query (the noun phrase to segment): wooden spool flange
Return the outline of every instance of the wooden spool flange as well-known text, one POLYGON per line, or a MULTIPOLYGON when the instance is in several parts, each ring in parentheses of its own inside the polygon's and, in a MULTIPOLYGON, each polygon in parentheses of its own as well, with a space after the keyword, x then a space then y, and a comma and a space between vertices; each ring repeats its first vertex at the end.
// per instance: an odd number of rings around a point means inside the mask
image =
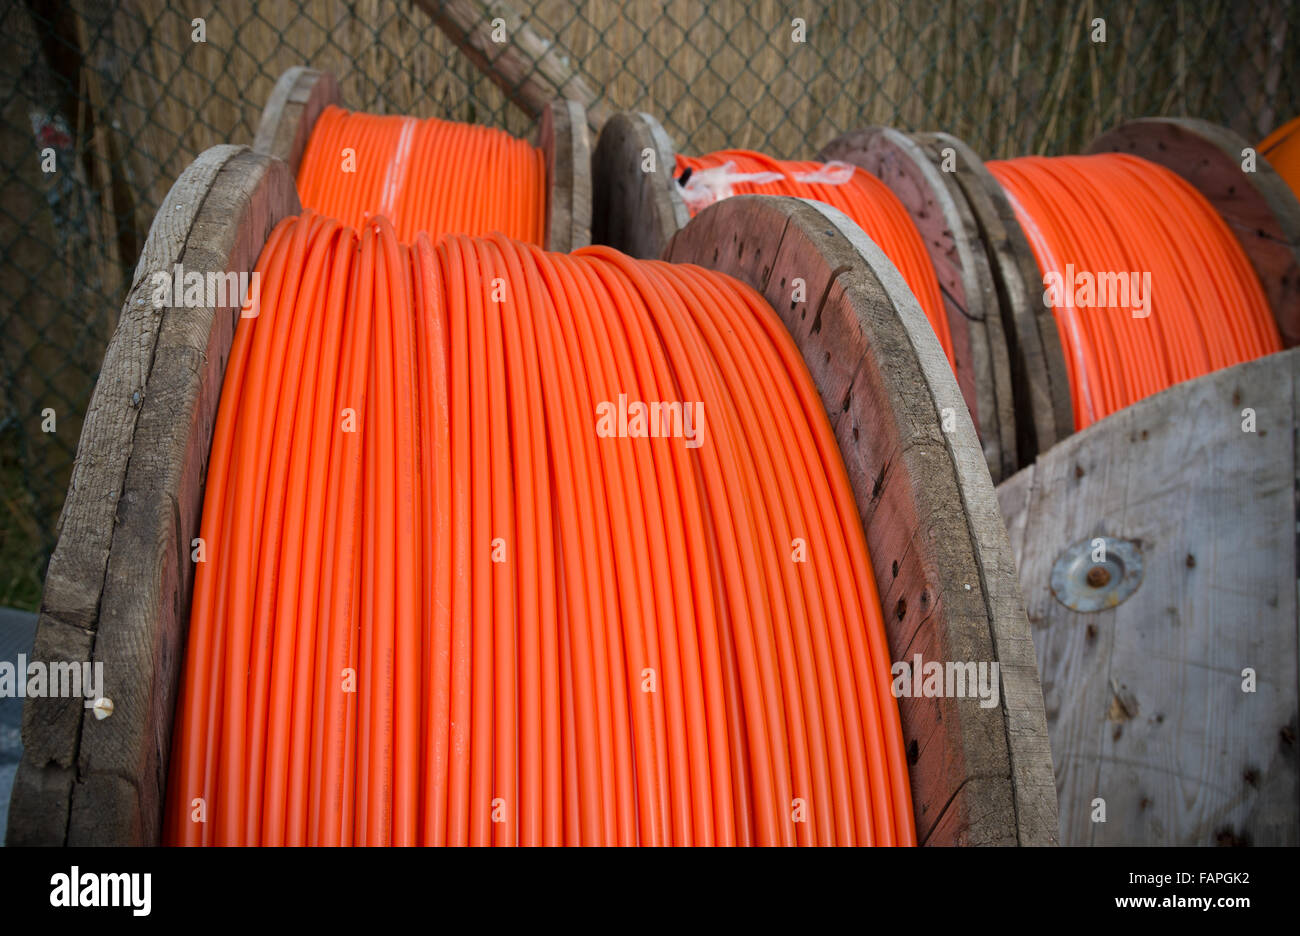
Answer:
MULTIPOLYGON (((1298 844, 1300 837, 1297 725, 1297 460, 1294 440, 1300 414, 1300 350, 1290 350, 1182 383, 1113 414, 1066 440, 997 488, 1009 529, 1038 655, 1060 798, 1061 842, 1068 844, 1131 845, 1298 844), (1071 610, 1053 592, 1053 570, 1070 547, 1089 549, 1098 536, 1133 544, 1143 569, 1138 589, 1116 606, 1100 611, 1071 610), (1095 799, 1105 800, 1106 822, 1094 822, 1095 799), (1254 671, 1255 691, 1242 691, 1247 668, 1254 671)), ((1057 592, 1078 604, 1068 578, 1057 577, 1057 592)))
MULTIPOLYGON (((545 155, 548 191, 546 228, 548 249, 564 253, 591 243, 592 182, 590 171, 591 153, 586 115, 581 103, 557 98, 541 109, 536 145, 545 155)), ((255 138, 254 150, 285 160, 296 177, 311 132, 324 109, 330 105, 343 106, 337 81, 330 73, 297 65, 282 74, 266 103, 255 138)))
POLYGON ((953 172, 942 171, 940 148, 888 127, 873 127, 847 133, 830 142, 817 156, 818 161, 840 160, 859 167, 882 180, 903 203, 922 238, 941 288, 953 346, 957 380, 980 436, 985 457, 995 483, 1019 468, 1010 363, 995 280, 980 230, 953 172))
POLYGON ((323 111, 329 106, 342 106, 342 98, 337 80, 330 72, 294 65, 279 78, 266 103, 254 139, 253 150, 280 159, 287 163, 295 180, 312 130, 323 111))
POLYGON ((613 116, 601 130, 593 156, 592 167, 594 202, 592 225, 593 242, 610 246, 639 259, 654 259, 661 256, 670 238, 689 221, 690 217, 674 177, 676 155, 672 140, 653 116, 639 112, 621 112, 613 116))
POLYGON ((1300 345, 1300 203, 1286 183, 1261 156, 1253 173, 1242 169, 1248 143, 1234 132, 1203 120, 1184 118, 1142 118, 1125 122, 1095 139, 1088 149, 1088 153, 1127 152, 1168 168, 1195 187, 1215 208, 1234 233, 1258 275, 1279 327, 1284 347, 1300 345))
POLYGON ((919 841, 930 844, 1048 844, 1056 840, 1055 791, 1038 675, 1010 549, 979 444, 950 367, 917 302, 889 260, 845 215, 827 206, 785 197, 735 196, 708 207, 672 238, 663 258, 697 264, 735 276, 756 288, 781 316, 803 354, 829 414, 855 494, 885 612, 891 656, 898 660, 999 662, 1002 693, 997 707, 983 708, 974 699, 902 698, 900 704, 919 841), (807 283, 808 302, 792 303, 789 284, 798 276, 807 283), (941 412, 951 406, 959 415, 955 431, 943 432, 941 412))
POLYGON ((586 116, 582 104, 571 100, 553 100, 544 107, 540 117, 537 145, 545 154, 549 195, 546 215, 547 247, 551 251, 566 252, 591 244, 592 202, 591 154, 586 116))
POLYGON ((10 806, 7 840, 10 845, 151 844, 159 841, 173 711, 188 624, 193 575, 192 540, 197 537, 211 435, 241 297, 236 295, 217 308, 154 308, 155 273, 173 274, 176 263, 187 273, 252 272, 270 230, 283 218, 301 211, 292 175, 285 163, 242 147, 222 145, 206 150, 179 176, 156 215, 87 411, 57 543, 48 568, 32 659, 48 662, 103 663, 104 695, 113 702, 112 716, 99 720, 80 698, 28 698, 23 715, 23 751, 10 806))
POLYGON ((932 160, 937 160, 945 178, 953 178, 975 223, 993 278, 1009 357, 1011 390, 1014 403, 1018 463, 1023 466, 1073 432, 1073 416, 1068 374, 1053 310, 1043 302, 1042 276, 1033 253, 1004 190, 969 146, 955 137, 942 133, 920 133, 912 135, 932 160))

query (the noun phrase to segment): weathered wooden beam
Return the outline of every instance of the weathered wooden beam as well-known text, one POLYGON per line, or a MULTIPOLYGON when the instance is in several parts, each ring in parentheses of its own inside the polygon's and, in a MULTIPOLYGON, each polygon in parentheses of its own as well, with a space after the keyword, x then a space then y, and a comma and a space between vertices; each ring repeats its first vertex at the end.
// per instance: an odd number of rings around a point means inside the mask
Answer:
POLYGON ((525 23, 519 12, 505 0, 416 0, 417 5, 426 11, 449 38, 514 102, 530 115, 539 117, 547 103, 557 98, 566 98, 583 104, 591 130, 598 131, 612 114, 611 109, 577 72, 567 57, 525 23), (499 35, 504 35, 505 42, 494 41, 495 20, 501 20, 499 35))

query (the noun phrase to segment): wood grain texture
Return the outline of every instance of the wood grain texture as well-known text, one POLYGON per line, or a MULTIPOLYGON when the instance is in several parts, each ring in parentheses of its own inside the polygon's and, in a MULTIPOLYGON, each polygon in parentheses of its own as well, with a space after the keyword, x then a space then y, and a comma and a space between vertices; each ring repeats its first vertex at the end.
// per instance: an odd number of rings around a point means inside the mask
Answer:
POLYGON ((301 210, 286 164, 242 147, 218 146, 200 155, 173 187, 154 222, 91 403, 43 599, 33 660, 103 662, 106 696, 114 701, 114 715, 100 722, 78 699, 29 699, 24 709, 24 754, 15 783, 8 832, 9 844, 140 844, 158 841, 175 692, 187 624, 192 573, 189 542, 197 535, 208 450, 239 300, 220 308, 154 308, 151 275, 180 263, 187 272, 251 271, 269 230, 283 217, 301 210))
POLYGON ((319 116, 328 105, 341 106, 341 95, 337 81, 331 73, 301 66, 295 66, 288 69, 277 82, 264 108, 253 145, 254 151, 286 161, 295 179, 308 140, 319 116))
POLYGON ((546 159, 548 191, 546 228, 548 249, 563 253, 591 244, 592 204, 591 152, 585 112, 581 103, 569 100, 553 100, 544 107, 538 125, 537 146, 543 150, 546 159))
POLYGON ((690 217, 675 180, 675 151, 671 140, 656 119, 645 113, 622 112, 614 115, 601 130, 592 161, 592 178, 594 190, 592 237, 594 243, 611 246, 635 257, 646 259, 658 258, 675 232, 685 226, 690 217), (653 159, 654 172, 644 171, 648 153, 653 159))
POLYGON ((591 130, 598 132, 611 115, 609 107, 560 50, 525 23, 519 12, 504 0, 416 0, 416 4, 426 12, 443 32, 515 103, 532 116, 539 117, 547 104, 558 97, 582 103, 591 130), (499 18, 503 23, 505 42, 493 41, 493 21, 499 18))
POLYGON ((890 128, 872 127, 847 133, 830 142, 816 157, 820 160, 841 160, 860 167, 883 181, 903 204, 921 236, 940 286, 954 349, 954 366, 959 386, 976 427, 994 482, 1018 469, 1010 364, 993 277, 981 236, 963 194, 952 174, 942 171, 940 153, 908 135, 890 128))
POLYGON ((1296 426, 1300 349, 1270 356, 1173 387, 1110 416, 1066 440, 999 487, 1037 649, 1056 770, 1063 844, 1145 845, 1292 844, 1300 843, 1300 794, 1297 748, 1296 426), (1050 589, 1051 566, 1070 545, 1102 535, 1138 542, 1145 574, 1136 592, 1116 608, 1078 614, 1057 601, 1050 589), (1257 671, 1257 692, 1242 692, 1243 668, 1257 671), (1093 799, 1106 803, 1106 823, 1092 821, 1093 799), (1245 408, 1255 411, 1257 432, 1242 431, 1245 408))
POLYGON ((1252 145, 1232 131, 1206 121, 1188 118, 1142 118, 1126 122, 1096 138, 1087 152, 1128 152, 1169 168, 1201 192, 1225 220, 1240 243, 1258 275, 1281 331, 1284 348, 1300 345, 1300 202, 1285 182, 1261 156, 1254 172, 1243 172, 1243 151, 1252 145))
POLYGON ((1032 463, 1035 456, 1074 432, 1068 373, 1053 310, 1043 302, 1042 274, 1005 191, 970 147, 955 137, 942 133, 913 134, 932 158, 946 159, 950 149, 955 167, 953 175, 973 218, 992 272, 1010 364, 1010 380, 1015 412, 1016 443, 1019 466, 1032 463))
POLYGON ((853 486, 885 612, 891 654, 895 660, 997 661, 1001 669, 1000 705, 983 709, 974 698, 900 699, 919 841, 929 844, 1045 844, 1055 842, 1057 823, 1050 755, 1034 657, 1010 551, 984 458, 952 371, 921 309, 892 264, 849 218, 825 205, 784 197, 736 196, 706 208, 670 241, 664 259, 698 264, 734 275, 756 287, 776 309, 796 340, 826 406, 853 486), (955 432, 942 432, 940 413, 950 406, 959 414, 955 432), (805 279, 809 301, 792 302, 793 278, 805 279))

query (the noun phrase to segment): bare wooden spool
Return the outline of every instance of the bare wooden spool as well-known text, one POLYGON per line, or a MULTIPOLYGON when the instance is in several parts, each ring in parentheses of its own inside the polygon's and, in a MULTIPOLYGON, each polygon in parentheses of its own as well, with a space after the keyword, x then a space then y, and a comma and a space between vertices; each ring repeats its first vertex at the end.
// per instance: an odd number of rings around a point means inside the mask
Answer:
POLYGON ((193 573, 191 542, 197 537, 211 435, 241 297, 233 295, 220 307, 154 308, 155 273, 174 274, 174 265, 201 274, 251 271, 271 229, 280 219, 301 211, 292 174, 284 163, 240 146, 216 146, 204 152, 181 174, 156 215, 91 399, 45 585, 32 660, 103 663, 103 696, 112 701, 112 714, 100 721, 80 698, 28 698, 23 714, 23 753, 10 806, 7 840, 10 845, 88 845, 156 843, 159 839, 174 703, 187 629, 193 573))
POLYGON ((592 225, 593 242, 614 247, 640 260, 660 258, 671 237, 686 225, 690 217, 674 177, 676 153, 670 137, 654 117, 644 112, 621 112, 614 115, 601 130, 592 159, 594 194, 592 225))
POLYGON ((1001 676, 1000 704, 986 709, 970 698, 901 698, 900 705, 919 841, 929 844, 1048 844, 1056 841, 1055 793, 1037 670, 1010 549, 976 434, 947 361, 921 309, 892 264, 850 219, 828 206, 784 197, 736 196, 706 208, 670 240, 663 259, 698 264, 736 276, 762 293, 790 330, 809 367, 831 419, 856 496, 886 617, 891 655, 898 661, 997 661, 1001 676), (808 301, 792 303, 789 284, 797 276, 806 280, 808 301), (943 432, 941 412, 951 406, 959 415, 955 431, 943 432))
MULTIPOLYGON (((591 243, 592 201, 591 153, 586 115, 582 104, 573 100, 553 99, 541 109, 536 144, 544 153, 547 171, 547 249, 565 253, 591 243)), ((312 129, 327 105, 343 106, 338 84, 331 73, 296 65, 280 76, 265 106, 254 141, 254 150, 285 160, 296 177, 312 129)))
POLYGON ((1182 383, 1114 414, 1069 438, 998 487, 1037 648, 1059 796, 1062 842, 1068 844, 1300 844, 1300 778, 1297 741, 1297 579, 1296 506, 1300 493, 1295 437, 1299 420, 1300 354, 1297 348, 1182 383), (1078 605, 1087 594, 1059 575, 1053 592, 1053 568, 1072 547, 1089 550, 1099 536, 1134 544, 1143 571, 1135 592, 1118 604, 1100 611, 1071 610, 1055 594, 1078 605), (1248 669, 1254 670, 1255 691, 1243 691, 1248 669), (1097 822, 1099 799, 1104 801, 1105 822, 1097 822), (1250 409, 1256 431, 1243 431, 1250 409))
MULTIPOLYGON (((975 226, 959 202, 950 196, 940 180, 920 179, 930 172, 915 153, 906 161, 913 173, 904 187, 912 198, 903 198, 923 235, 943 288, 956 351, 958 380, 966 406, 976 421, 988 469, 996 480, 1017 469, 1015 419, 1006 346, 999 317, 986 315, 996 289, 982 249, 975 250, 975 226)), ((641 258, 658 257, 673 234, 685 226, 690 217, 674 177, 676 153, 671 139, 653 115, 637 112, 616 113, 601 131, 592 161, 596 196, 593 218, 593 240, 641 258)), ((817 158, 853 161, 874 172, 869 160, 848 136, 832 144, 817 158)))
POLYGON ((1300 203, 1285 181, 1259 156, 1253 173, 1242 170, 1247 150, 1254 148, 1232 130, 1205 121, 1187 118, 1144 118, 1127 121, 1097 138, 1088 148, 1088 153, 1127 152, 1169 168, 1196 188, 1215 208, 1234 233, 1258 275, 1278 324, 1284 347, 1300 345, 1300 203))
POLYGON ((953 173, 941 169, 942 154, 937 148, 892 128, 872 127, 843 134, 824 147, 816 158, 822 161, 838 160, 858 166, 882 180, 902 202, 922 237, 941 288, 954 349, 955 369, 961 391, 978 429, 985 457, 995 483, 1019 468, 1015 409, 1012 396, 1011 367, 996 283, 980 228, 953 173))

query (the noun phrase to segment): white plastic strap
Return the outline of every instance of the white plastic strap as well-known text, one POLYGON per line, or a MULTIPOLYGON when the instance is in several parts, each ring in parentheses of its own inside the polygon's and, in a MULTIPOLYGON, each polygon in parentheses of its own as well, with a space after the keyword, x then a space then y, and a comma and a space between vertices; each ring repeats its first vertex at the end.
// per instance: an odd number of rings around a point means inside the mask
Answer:
POLYGON ((848 183, 854 177, 855 166, 842 161, 834 160, 820 165, 818 169, 808 172, 794 174, 797 181, 807 184, 840 185, 848 183))
POLYGON ((694 214, 711 204, 734 195, 734 185, 748 183, 759 185, 772 183, 784 178, 783 174, 772 172, 744 173, 736 172, 735 162, 729 161, 720 166, 694 171, 683 188, 682 196, 690 213, 694 214))
POLYGON ((392 220, 397 197, 404 187, 409 167, 409 157, 418 120, 410 117, 403 117, 403 124, 397 147, 387 167, 380 202, 379 213, 392 220))

